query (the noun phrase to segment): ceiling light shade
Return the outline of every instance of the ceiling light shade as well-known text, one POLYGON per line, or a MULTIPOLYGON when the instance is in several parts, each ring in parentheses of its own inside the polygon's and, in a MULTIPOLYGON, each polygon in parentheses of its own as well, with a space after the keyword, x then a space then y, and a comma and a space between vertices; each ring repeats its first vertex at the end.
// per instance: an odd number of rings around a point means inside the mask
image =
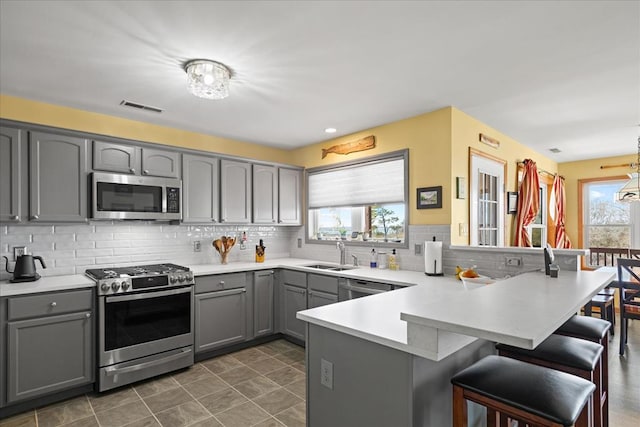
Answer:
POLYGON ((211 60, 193 60, 185 64, 185 70, 187 74, 188 90, 194 95, 201 98, 217 100, 226 98, 229 94, 229 89, 230 71, 225 65, 211 60))
MULTIPOLYGON (((637 169, 637 171, 629 174, 630 180, 615 194, 615 198, 617 201, 628 202, 636 202, 640 201, 640 136, 638 139, 638 157, 635 166, 637 169)), ((631 165, 633 168, 634 164, 631 165)))

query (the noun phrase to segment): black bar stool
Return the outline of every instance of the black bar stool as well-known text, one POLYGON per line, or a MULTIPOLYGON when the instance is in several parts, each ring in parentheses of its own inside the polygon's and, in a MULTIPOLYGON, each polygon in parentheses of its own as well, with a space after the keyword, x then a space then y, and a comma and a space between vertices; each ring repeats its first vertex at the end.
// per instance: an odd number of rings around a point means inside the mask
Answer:
POLYGON ((573 316, 553 333, 573 337, 595 342, 603 346, 603 352, 601 358, 601 366, 602 378, 601 382, 602 388, 601 392, 602 416, 602 426, 607 427, 609 418, 608 372, 608 353, 609 331, 612 330, 612 325, 607 321, 591 317, 581 316, 573 316))
POLYGON ((497 421, 504 425, 508 418, 515 419, 527 424, 546 427, 574 426, 579 427, 589 427, 587 404, 595 388, 594 384, 576 376, 555 370, 491 354, 455 375, 451 381, 453 385, 453 427, 467 427, 467 400, 480 404, 487 408, 487 426, 495 426, 497 421))
POLYGON ((601 357, 603 350, 603 346, 586 340, 560 335, 551 335, 533 350, 529 350, 503 344, 496 345, 499 355, 572 374, 594 383, 596 392, 590 402, 590 413, 591 425, 598 427, 602 425, 601 403, 602 391, 601 357))

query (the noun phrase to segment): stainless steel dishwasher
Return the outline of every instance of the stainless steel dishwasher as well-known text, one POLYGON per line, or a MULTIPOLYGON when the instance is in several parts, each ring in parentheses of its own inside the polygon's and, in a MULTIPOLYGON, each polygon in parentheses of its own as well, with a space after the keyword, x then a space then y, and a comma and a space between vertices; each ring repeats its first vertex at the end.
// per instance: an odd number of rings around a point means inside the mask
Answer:
POLYGON ((338 301, 343 301, 367 296, 387 292, 393 290, 394 286, 389 284, 355 279, 348 279, 345 281, 339 281, 338 288, 338 301))

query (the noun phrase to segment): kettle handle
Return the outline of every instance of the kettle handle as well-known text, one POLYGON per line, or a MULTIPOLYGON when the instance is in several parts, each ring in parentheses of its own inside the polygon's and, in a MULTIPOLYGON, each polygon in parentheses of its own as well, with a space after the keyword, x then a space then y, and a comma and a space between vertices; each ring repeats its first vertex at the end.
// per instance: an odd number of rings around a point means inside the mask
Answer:
POLYGON ((41 256, 33 256, 33 259, 36 260, 40 261, 42 267, 45 269, 47 268, 45 263, 41 256))
POLYGON ((5 260, 5 270, 9 273, 13 273, 13 271, 9 271, 8 269, 8 265, 9 261, 7 257, 6 256, 2 256, 5 260))

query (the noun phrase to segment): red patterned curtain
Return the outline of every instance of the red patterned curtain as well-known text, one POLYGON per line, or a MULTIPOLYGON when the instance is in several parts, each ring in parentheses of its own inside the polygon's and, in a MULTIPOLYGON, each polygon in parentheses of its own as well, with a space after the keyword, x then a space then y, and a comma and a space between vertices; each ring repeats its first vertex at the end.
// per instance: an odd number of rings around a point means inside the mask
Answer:
POLYGON ((566 232, 565 226, 566 216, 565 209, 566 203, 565 186, 563 178, 556 174, 554 178, 552 194, 553 194, 552 201, 554 204, 550 209, 555 210, 554 221, 556 229, 555 246, 557 248, 561 248, 568 249, 572 248, 571 242, 566 232))
POLYGON ((518 197, 518 205, 514 246, 527 247, 531 247, 531 241, 528 233, 526 227, 533 222, 540 208, 540 191, 539 178, 536 163, 530 159, 524 159, 524 171, 522 181, 520 185, 518 197))

